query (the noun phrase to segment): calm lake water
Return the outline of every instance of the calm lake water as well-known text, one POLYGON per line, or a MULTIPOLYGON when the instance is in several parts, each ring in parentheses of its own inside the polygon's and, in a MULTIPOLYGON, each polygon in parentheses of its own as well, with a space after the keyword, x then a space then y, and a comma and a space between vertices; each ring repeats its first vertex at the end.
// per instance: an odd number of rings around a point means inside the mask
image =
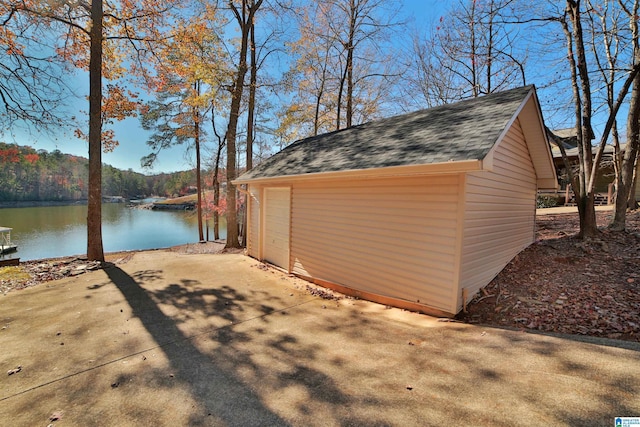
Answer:
MULTIPOLYGON (((8 257, 19 257, 23 261, 37 259, 86 254, 87 239, 86 234, 86 225, 87 205, 72 205, 68 206, 57 206, 14 208, 0 208, 0 226, 13 228, 11 236, 12 242, 18 244, 18 252, 3 256, 8 257)), ((198 242, 197 218, 194 211, 156 211, 128 208, 124 204, 110 203, 102 206, 102 220, 103 248, 105 252, 161 248, 190 243, 198 242)), ((226 238, 226 229, 222 219, 220 234, 221 239, 226 238)), ((211 221, 209 238, 213 241, 213 226, 211 221)))

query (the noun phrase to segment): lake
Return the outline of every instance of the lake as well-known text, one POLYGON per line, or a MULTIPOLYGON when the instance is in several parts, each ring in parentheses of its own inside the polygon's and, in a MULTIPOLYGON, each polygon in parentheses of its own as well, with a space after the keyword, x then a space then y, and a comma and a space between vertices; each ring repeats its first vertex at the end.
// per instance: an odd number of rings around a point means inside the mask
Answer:
MULTIPOLYGON (((11 236, 12 242, 18 245, 18 252, 4 255, 5 258, 18 257, 23 261, 38 259, 86 254, 87 237, 86 228, 87 205, 69 205, 67 206, 49 206, 14 208, 0 208, 0 226, 13 228, 11 236)), ((199 238, 195 211, 157 211, 130 208, 120 203, 109 203, 102 206, 102 231, 104 252, 111 252, 162 248, 189 243, 198 242, 199 238)), ((220 235, 222 239, 226 238, 225 220, 221 218, 220 235)), ((210 220, 209 236, 213 241, 213 224, 210 220)))

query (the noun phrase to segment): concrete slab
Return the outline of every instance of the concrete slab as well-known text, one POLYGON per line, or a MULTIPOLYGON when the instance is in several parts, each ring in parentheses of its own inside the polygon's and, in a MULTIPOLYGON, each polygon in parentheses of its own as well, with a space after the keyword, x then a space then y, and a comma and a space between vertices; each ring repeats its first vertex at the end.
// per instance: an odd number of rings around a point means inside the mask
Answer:
POLYGON ((0 426, 72 426, 209 425, 213 426, 478 425, 502 426, 611 425, 616 416, 640 416, 640 345, 608 340, 579 341, 576 337, 555 337, 438 321, 430 317, 353 299, 327 301, 305 292, 307 283, 271 269, 263 270, 256 261, 241 255, 178 255, 165 251, 141 252, 124 264, 0 297, 0 426), (8 376, 7 372, 21 365, 21 371, 8 376))
MULTIPOLYGON (((566 214, 571 213, 577 214, 578 210, 577 206, 561 206, 557 207, 545 208, 540 208, 536 209, 536 215, 566 214)), ((595 211, 613 211, 614 207, 613 205, 608 205, 604 206, 595 206, 595 211)))

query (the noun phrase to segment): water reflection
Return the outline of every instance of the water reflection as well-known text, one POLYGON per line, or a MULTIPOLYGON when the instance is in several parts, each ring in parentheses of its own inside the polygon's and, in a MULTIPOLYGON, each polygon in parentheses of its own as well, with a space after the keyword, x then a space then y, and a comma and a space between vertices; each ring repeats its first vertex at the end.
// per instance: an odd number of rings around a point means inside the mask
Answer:
MULTIPOLYGON (((0 209, 0 226, 12 227, 12 239, 18 246, 18 252, 11 255, 26 260, 86 254, 86 223, 87 209, 86 205, 71 205, 69 206, 55 206, 0 209)), ((175 211, 153 211, 127 208, 124 204, 103 204, 102 221, 103 244, 105 252, 159 248, 194 242, 198 241, 197 219, 194 212, 175 211)), ((222 219, 220 238, 226 238, 226 228, 222 219)), ((213 232, 211 227, 209 236, 213 239, 213 232)))

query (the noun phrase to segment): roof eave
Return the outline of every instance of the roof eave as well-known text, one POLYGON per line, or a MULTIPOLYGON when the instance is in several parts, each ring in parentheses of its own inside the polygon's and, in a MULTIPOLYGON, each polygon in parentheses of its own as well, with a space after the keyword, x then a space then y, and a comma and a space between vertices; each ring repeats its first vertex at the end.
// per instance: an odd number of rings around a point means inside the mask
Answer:
POLYGON ((401 166, 394 166, 378 168, 338 171, 312 173, 296 175, 289 175, 248 179, 239 178, 232 181, 233 185, 250 184, 265 184, 283 182, 299 182, 319 180, 360 179, 365 179, 391 177, 428 175, 439 174, 451 174, 468 172, 482 170, 482 160, 474 160, 452 161, 441 163, 401 166))
POLYGON ((549 190, 556 190, 558 186, 556 173, 552 155, 546 132, 544 127, 542 115, 536 93, 534 88, 532 88, 522 102, 484 160, 485 170, 493 170, 494 155, 498 146, 509 131, 514 122, 522 115, 524 119, 520 121, 527 146, 531 155, 535 151, 536 155, 532 155, 532 159, 537 178, 536 182, 538 189, 549 190), (536 145, 536 141, 541 143, 536 145))
POLYGON ((537 189, 540 190, 547 190, 556 191, 559 187, 557 180, 558 179, 550 178, 538 178, 537 181, 537 189))

